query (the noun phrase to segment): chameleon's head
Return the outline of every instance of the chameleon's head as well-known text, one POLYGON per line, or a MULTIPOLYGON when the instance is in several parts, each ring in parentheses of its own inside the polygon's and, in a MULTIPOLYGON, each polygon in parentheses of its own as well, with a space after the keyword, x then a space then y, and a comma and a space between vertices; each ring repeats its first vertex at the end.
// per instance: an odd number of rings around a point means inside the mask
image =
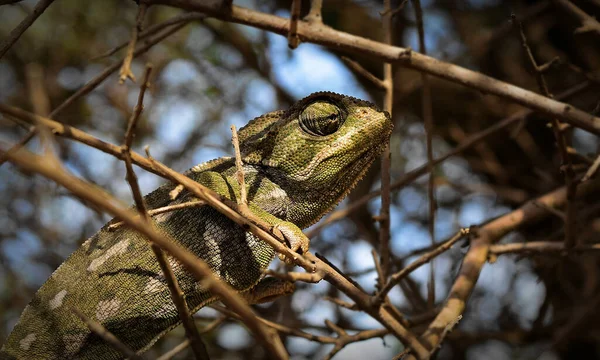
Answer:
POLYGON ((296 103, 287 112, 280 111, 267 114, 255 119, 240 131, 240 144, 245 162, 270 168, 298 185, 304 185, 315 190, 336 187, 339 192, 346 193, 366 171, 371 163, 382 151, 389 139, 393 127, 388 113, 379 110, 369 102, 346 96, 328 92, 321 92, 312 94, 296 103))

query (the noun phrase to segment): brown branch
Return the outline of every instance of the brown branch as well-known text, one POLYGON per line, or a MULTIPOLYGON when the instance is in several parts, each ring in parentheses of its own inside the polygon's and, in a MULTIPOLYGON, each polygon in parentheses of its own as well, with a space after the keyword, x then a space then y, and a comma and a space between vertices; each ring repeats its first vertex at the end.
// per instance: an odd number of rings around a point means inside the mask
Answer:
POLYGON ((71 308, 72 312, 78 317, 87 325, 90 330, 101 338, 114 348, 119 351, 128 358, 136 360, 140 360, 145 359, 134 351, 122 342, 101 324, 93 320, 88 317, 82 312, 76 308, 71 308))
MULTIPOLYGON (((436 203, 434 191, 434 183, 435 179, 434 174, 432 141, 433 131, 433 117, 431 87, 427 73, 421 72, 422 85, 422 113, 426 134, 427 170, 429 174, 428 185, 429 216, 428 229, 430 237, 431 245, 435 245, 435 221, 436 203)), ((413 0, 417 24, 419 43, 419 52, 425 55, 427 54, 425 42, 425 38, 423 20, 423 13, 420 0, 413 0)), ((435 300, 435 275, 434 260, 432 257, 429 269, 428 294, 428 307, 433 308, 435 300)))
POLYGON ((382 80, 378 78, 359 64, 359 63, 345 56, 341 56, 342 61, 352 70, 353 70, 366 79, 378 88, 382 90, 386 90, 386 86, 382 80))
POLYGON ((334 298, 329 296, 325 296, 321 299, 334 303, 336 305, 349 310, 356 311, 361 310, 357 305, 356 303, 355 303, 344 301, 338 298, 334 298))
MULTIPOLYGON (((600 118, 591 115, 572 106, 501 81, 471 70, 424 55, 411 52, 406 49, 385 44, 379 42, 348 34, 323 25, 299 21, 298 28, 301 40, 326 46, 338 50, 369 55, 374 58, 404 66, 472 88, 487 94, 491 94, 508 99, 529 108, 542 112, 600 136, 600 118)), ((218 6, 201 0, 140 0, 148 4, 162 4, 193 11, 200 11, 219 19, 252 26, 282 35, 287 35, 289 28, 289 20, 273 15, 267 14, 237 6, 233 6, 225 11, 218 6)))
POLYGON ((61 185, 78 197, 102 209, 126 222, 128 226, 140 233, 169 253, 183 264, 197 280, 201 281, 208 290, 220 298, 222 302, 237 312, 263 345, 274 356, 281 359, 287 359, 287 355, 277 336, 274 335, 257 322, 255 314, 230 286, 224 283, 214 275, 208 265, 188 250, 178 245, 176 241, 150 227, 140 218, 133 215, 130 210, 119 204, 117 200, 102 190, 83 181, 67 172, 56 164, 48 161, 45 157, 41 157, 24 150, 20 150, 15 153, 9 155, 9 160, 18 167, 26 171, 39 174, 61 185))
POLYGON ((131 69, 131 64, 133 59, 135 47, 138 40, 138 36, 142 29, 144 17, 147 9, 147 4, 138 4, 138 11, 136 17, 136 23, 132 30, 132 34, 127 48, 127 52, 125 57, 122 63, 119 73, 119 83, 123 84, 128 78, 135 82, 135 77, 131 69))
MULTIPOLYGON (((381 271, 378 281, 379 285, 383 286, 390 272, 390 205, 391 201, 390 194, 390 178, 391 158, 390 145, 388 141, 381 156, 381 206, 378 218, 379 226, 379 250, 381 271)), ((393 83, 392 64, 388 62, 383 64, 383 80, 382 82, 385 87, 385 91, 383 105, 383 109, 389 113, 392 118, 393 96, 393 83)), ((384 38, 384 42, 390 46, 392 43, 392 28, 393 22, 391 13, 382 16, 384 38)), ((384 0, 384 9, 387 10, 391 9, 390 0, 384 0)))
POLYGON ((11 31, 7 39, 6 39, 0 43, 0 60, 6 53, 29 27, 33 24, 40 15, 52 4, 54 0, 40 0, 36 5, 31 13, 15 28, 11 31))

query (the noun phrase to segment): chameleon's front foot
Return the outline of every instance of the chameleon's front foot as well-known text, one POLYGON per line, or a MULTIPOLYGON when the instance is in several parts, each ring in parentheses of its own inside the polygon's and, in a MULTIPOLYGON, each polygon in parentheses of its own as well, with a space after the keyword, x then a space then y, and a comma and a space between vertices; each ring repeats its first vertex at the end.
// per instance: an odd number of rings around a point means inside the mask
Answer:
MULTIPOLYGON (((303 254, 308 252, 310 241, 302 231, 297 226, 292 223, 288 222, 282 222, 272 227, 276 233, 280 233, 286 241, 287 244, 291 251, 296 253, 303 254)), ((294 259, 289 258, 282 254, 278 254, 280 259, 288 264, 293 264, 294 259)))

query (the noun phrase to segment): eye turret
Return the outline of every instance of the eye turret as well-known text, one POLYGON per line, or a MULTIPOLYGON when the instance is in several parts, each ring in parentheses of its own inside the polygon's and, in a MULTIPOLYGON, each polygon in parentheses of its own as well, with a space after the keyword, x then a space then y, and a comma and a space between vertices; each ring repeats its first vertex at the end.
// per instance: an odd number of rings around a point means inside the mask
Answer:
POLYGON ((344 121, 346 116, 345 111, 336 105, 330 102, 320 100, 309 104, 302 110, 299 119, 299 123, 302 130, 311 135, 318 136, 326 136, 332 134, 337 131, 344 121))

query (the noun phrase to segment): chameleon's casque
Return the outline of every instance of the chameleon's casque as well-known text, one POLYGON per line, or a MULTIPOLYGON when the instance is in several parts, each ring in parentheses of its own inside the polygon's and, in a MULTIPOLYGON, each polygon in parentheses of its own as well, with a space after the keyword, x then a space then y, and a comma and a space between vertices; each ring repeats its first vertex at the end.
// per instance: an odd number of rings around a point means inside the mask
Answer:
MULTIPOLYGON (((392 127, 388 114, 377 109, 371 103, 334 93, 321 92, 313 94, 298 102, 286 111, 275 111, 256 118, 239 131, 249 206, 253 214, 282 231, 294 251, 307 251, 308 240, 300 230, 316 222, 348 193, 388 142, 392 127)), ((103 325, 124 343, 138 352, 143 351, 180 322, 163 276, 147 241, 134 231, 124 227, 108 228, 117 221, 113 220, 88 240, 61 265, 41 288, 27 307, 0 352, 0 359, 121 359, 122 355, 90 331, 71 309, 76 308, 103 325)), ((240 292, 248 291, 257 285, 274 256, 272 248, 209 206, 205 206, 162 213, 152 217, 157 227, 208 263, 217 276, 240 292)), ((192 168, 185 175, 224 196, 235 201, 239 194, 234 158, 220 158, 192 168)), ((215 299, 174 259, 169 257, 189 307, 194 312, 215 299)), ((145 197, 148 208, 152 209, 195 200, 189 192, 183 191, 172 201, 169 194, 174 184, 166 184, 145 197)))

